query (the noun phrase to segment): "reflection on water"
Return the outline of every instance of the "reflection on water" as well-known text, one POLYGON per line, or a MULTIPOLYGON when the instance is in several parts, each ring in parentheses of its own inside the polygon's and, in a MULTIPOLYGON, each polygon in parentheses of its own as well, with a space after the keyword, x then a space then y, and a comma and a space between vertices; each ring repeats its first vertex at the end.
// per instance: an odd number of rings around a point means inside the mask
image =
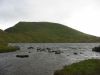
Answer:
MULTIPOLYGON (((63 49, 63 53, 59 54, 52 53, 46 52, 37 52, 36 49, 29 49, 23 48, 29 45, 24 46, 26 45, 24 44, 19 45, 21 44, 18 45, 22 47, 22 50, 14 52, 8 53, 4 53, 0 54, 0 75, 53 75, 53 72, 57 69, 59 69, 63 67, 64 65, 68 65, 72 63, 78 62, 82 60, 94 58, 98 58, 99 60, 100 56, 100 53, 92 52, 92 48, 96 46, 100 45, 99 43, 68 43, 60 44, 60 45, 56 43, 57 44, 46 44, 45 48, 47 46, 49 47, 54 46, 58 46, 62 51, 63 49), (16 55, 19 54, 26 54, 30 56, 27 58, 17 58, 16 55)), ((37 44, 36 46, 38 46, 37 44)))

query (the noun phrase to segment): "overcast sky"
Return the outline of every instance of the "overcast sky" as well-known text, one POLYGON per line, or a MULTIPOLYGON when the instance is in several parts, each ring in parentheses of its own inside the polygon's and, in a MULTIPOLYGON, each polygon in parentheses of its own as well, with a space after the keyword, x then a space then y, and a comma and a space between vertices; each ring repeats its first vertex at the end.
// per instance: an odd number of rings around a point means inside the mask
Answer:
POLYGON ((60 23, 68 26, 79 30, 86 33, 98 36, 100 36, 100 20, 99 22, 100 18, 100 0, 0 0, 0 29, 5 29, 14 25, 18 22, 21 21, 46 21, 60 23))

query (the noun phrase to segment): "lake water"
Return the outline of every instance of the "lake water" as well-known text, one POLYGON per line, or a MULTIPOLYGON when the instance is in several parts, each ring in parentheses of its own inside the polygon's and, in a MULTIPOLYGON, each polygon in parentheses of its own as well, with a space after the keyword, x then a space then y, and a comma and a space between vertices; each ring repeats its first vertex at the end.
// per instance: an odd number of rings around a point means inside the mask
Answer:
POLYGON ((1 53, 0 56, 0 75, 53 75, 54 71, 60 69, 65 65, 67 65, 78 62, 83 60, 90 59, 100 59, 100 53, 94 52, 92 52, 92 48, 96 46, 99 46, 100 44, 100 43, 44 43, 46 44, 40 43, 35 44, 30 43, 26 44, 18 43, 20 44, 16 43, 18 44, 13 44, 21 47, 21 50, 15 52, 5 53, 1 53), (63 49, 63 53, 59 54, 44 52, 37 52, 36 49, 28 49, 26 48, 30 46, 37 47, 59 47, 62 51, 63 49), (27 58, 17 58, 16 55, 18 54, 27 54, 30 56, 27 58), (76 53, 78 54, 73 54, 76 53))

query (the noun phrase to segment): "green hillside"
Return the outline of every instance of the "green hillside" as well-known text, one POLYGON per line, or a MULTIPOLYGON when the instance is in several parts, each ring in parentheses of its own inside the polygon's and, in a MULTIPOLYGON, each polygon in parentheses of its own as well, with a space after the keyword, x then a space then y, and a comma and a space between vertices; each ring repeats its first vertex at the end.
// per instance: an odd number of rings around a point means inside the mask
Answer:
POLYGON ((7 46, 8 42, 12 40, 12 39, 9 35, 9 34, 1 30, 0 31, 0 53, 6 52, 10 52, 18 50, 20 48, 14 47, 9 47, 7 46))
POLYGON ((6 39, 5 34, 1 29, 0 31, 0 42, 4 42, 5 40, 3 39, 6 39))
POLYGON ((11 51, 13 51, 17 49, 13 48, 12 49, 11 48, 12 47, 8 48, 7 45, 10 41, 10 43, 13 42, 11 43, 15 42, 15 43, 19 42, 23 43, 21 42, 30 43, 32 42, 37 43, 70 43, 68 42, 77 43, 81 43, 79 42, 83 43, 88 42, 86 43, 93 42, 100 42, 100 39, 97 37, 86 34, 83 33, 71 28, 60 24, 47 22, 20 22, 18 23, 14 26, 9 28, 4 31, 0 30, 0 52, 3 52, 10 51, 10 48, 12 50, 11 51))
POLYGON ((7 41, 11 39, 9 38, 7 33, 1 30, 0 31, 0 44, 5 44, 3 43, 9 42, 7 41))
POLYGON ((99 39, 97 37, 89 35, 83 33, 78 31, 66 26, 60 24, 47 22, 19 22, 19 23, 14 26, 14 27, 9 28, 6 30, 4 31, 9 33, 11 37, 13 37, 14 40, 11 42, 45 42, 43 43, 48 42, 98 42, 99 39))

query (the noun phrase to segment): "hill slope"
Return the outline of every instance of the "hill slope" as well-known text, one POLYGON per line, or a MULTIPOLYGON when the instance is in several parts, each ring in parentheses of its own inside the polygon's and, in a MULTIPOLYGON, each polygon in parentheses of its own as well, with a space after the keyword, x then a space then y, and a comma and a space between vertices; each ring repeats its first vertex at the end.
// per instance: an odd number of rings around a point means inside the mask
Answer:
POLYGON ((0 44, 3 44, 7 42, 11 39, 7 33, 1 30, 0 31, 0 44))
POLYGON ((14 40, 9 42, 45 42, 43 43, 48 42, 98 42, 99 38, 98 38, 94 36, 88 35, 78 31, 66 26, 60 24, 47 22, 19 22, 19 23, 12 27, 5 30, 5 32, 9 33, 10 37, 13 37, 14 40))

